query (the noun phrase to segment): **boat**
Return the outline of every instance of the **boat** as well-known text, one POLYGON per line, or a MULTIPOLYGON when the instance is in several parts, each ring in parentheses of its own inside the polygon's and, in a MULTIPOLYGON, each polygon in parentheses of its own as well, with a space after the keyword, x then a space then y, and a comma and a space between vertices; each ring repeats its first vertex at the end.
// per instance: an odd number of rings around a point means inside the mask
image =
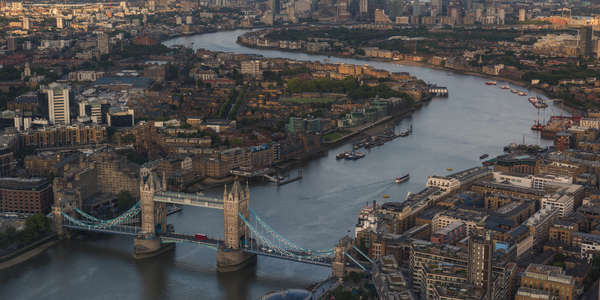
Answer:
POLYGON ((453 76, 453 74, 452 73, 448 73, 447 76, 453 76))
POLYGON ((330 60, 328 59, 323 59, 324 62, 330 62, 330 60))
POLYGON ((405 137, 408 136, 408 133, 406 132, 402 132, 398 135, 401 137, 405 137))
POLYGON ((494 163, 489 161, 484 161, 481 163, 485 166, 495 165, 494 164, 494 163))
POLYGON ((383 195, 383 198, 387 198, 385 199, 389 198, 389 195, 383 195))
POLYGON ((520 96, 526 96, 526 93, 521 91, 520 90, 517 94, 520 96))
POLYGON ((356 160, 362 158, 366 155, 365 154, 361 152, 356 152, 354 155, 355 158, 353 159, 356 160))
POLYGON ((351 153, 350 153, 346 155, 346 159, 349 160, 353 160, 355 159, 355 155, 351 153))
POLYGON ((347 154, 346 152, 342 153, 336 155, 336 159, 341 159, 346 158, 347 154))
POLYGON ((506 85, 501 85, 500 88, 503 89, 510 89, 510 87, 506 85))
POLYGON ((513 93, 518 93, 519 91, 513 88, 514 89, 509 90, 513 93))
POLYGON ((447 171, 452 171, 454 169, 450 168, 447 168, 447 171))
POLYGON ((488 154, 484 154, 482 155, 478 158, 483 159, 489 156, 488 154))
POLYGON ((410 174, 406 173, 405 174, 401 176, 396 178, 395 181, 396 183, 400 183, 409 179, 409 175, 410 174))
POLYGON ((492 82, 490 81, 484 83, 487 85, 492 85, 492 82))
POLYGON ((493 81, 491 81, 491 85, 497 85, 497 82, 493 81))

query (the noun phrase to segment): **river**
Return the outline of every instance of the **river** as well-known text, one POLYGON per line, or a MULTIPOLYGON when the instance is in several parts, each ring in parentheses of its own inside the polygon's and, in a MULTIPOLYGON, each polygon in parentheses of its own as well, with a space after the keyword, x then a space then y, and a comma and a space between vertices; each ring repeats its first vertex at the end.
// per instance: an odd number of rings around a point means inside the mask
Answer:
MULTIPOLYGON (((412 66, 397 66, 391 63, 370 61, 370 65, 392 71, 405 71, 425 81, 448 87, 450 96, 446 98, 435 98, 410 116, 395 123, 401 130, 413 126, 413 133, 408 137, 396 139, 382 146, 364 150, 366 157, 357 161, 336 161, 335 154, 351 147, 347 144, 330 150, 330 154, 293 167, 290 173, 294 177, 298 168, 302 169, 303 179, 278 188, 274 183, 253 185, 250 189, 251 208, 275 230, 296 244, 314 249, 329 248, 354 228, 360 208, 372 200, 383 201, 382 195, 390 195, 388 201, 403 201, 409 191, 415 193, 423 189, 428 175, 444 175, 449 173, 445 168, 452 168, 456 171, 482 165, 478 157, 487 152, 493 157, 502 153, 503 146, 514 141, 545 146, 552 143, 529 129, 538 112, 527 100, 499 87, 485 84, 486 79, 476 76, 456 74, 447 77, 446 71, 412 66), (410 181, 399 184, 394 184, 394 177, 410 172, 410 181)), ((175 250, 152 259, 136 260, 132 257, 133 238, 119 236, 101 236, 63 241, 22 264, 0 271, 0 291, 3 299, 226 299, 234 300, 255 299, 270 291, 286 288, 303 288, 328 276, 331 272, 328 268, 260 257, 255 265, 233 273, 219 274, 216 270, 216 254, 214 250, 188 244, 178 244, 175 250)), ((325 56, 252 49, 238 45, 235 41, 244 31, 239 30, 201 35, 187 38, 198 48, 219 51, 260 54, 266 57, 286 57, 301 60, 324 60, 325 56)), ((177 232, 188 233, 199 232, 218 237, 223 237, 223 213, 219 210, 184 207, 183 211, 167 217, 177 232)), ((361 64, 365 61, 332 57, 330 61, 361 64)), ((166 45, 184 44, 183 37, 164 42, 166 45)), ((222 196, 223 188, 206 191, 207 195, 222 196)), ((540 110, 540 118, 549 119, 550 109, 540 110)))

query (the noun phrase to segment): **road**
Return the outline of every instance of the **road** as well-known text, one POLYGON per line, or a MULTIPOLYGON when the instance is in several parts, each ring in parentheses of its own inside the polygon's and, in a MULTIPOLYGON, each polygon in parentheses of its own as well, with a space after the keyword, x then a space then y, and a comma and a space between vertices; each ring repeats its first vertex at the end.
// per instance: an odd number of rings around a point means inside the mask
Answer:
POLYGON ((599 299, 599 286, 598 288, 599 281, 597 280, 594 284, 589 291, 587 295, 584 295, 584 297, 582 297, 582 300, 595 300, 599 299))

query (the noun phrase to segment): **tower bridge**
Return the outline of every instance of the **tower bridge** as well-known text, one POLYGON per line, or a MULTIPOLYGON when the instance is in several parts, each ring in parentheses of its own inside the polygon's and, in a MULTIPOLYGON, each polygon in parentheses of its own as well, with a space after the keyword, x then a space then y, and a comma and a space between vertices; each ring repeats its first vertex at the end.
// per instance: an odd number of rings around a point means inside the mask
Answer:
POLYGON ((332 267, 335 275, 343 276, 347 265, 355 265, 347 259, 347 253, 354 253, 354 243, 346 238, 333 248, 313 250, 299 246, 279 234, 263 221, 250 207, 250 194, 248 184, 244 187, 236 180, 229 190, 225 185, 223 199, 200 195, 166 191, 166 179, 163 173, 162 179, 153 171, 147 178, 140 183, 140 192, 141 200, 130 209, 118 217, 111 220, 102 220, 89 215, 79 209, 75 201, 60 200, 52 209, 53 226, 59 235, 64 236, 71 230, 77 230, 134 236, 134 257, 139 258, 152 257, 172 249, 176 243, 190 243, 209 248, 217 251, 217 269, 222 272, 234 271, 240 269, 256 260, 257 255, 323 266, 332 267), (167 211, 166 206, 169 204, 186 205, 223 210, 224 216, 224 238, 210 237, 174 232, 167 223, 167 211))

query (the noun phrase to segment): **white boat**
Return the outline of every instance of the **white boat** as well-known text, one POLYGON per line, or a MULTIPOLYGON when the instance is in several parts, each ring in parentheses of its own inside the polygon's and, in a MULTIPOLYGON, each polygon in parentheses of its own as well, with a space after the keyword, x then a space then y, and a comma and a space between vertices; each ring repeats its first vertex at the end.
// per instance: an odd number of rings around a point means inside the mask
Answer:
POLYGON ((511 92, 514 93, 518 93, 519 91, 513 88, 512 90, 511 88, 511 92))
POLYGON ((409 179, 409 174, 407 173, 401 176, 396 178, 395 181, 396 183, 400 183, 409 179))
POLYGON ((447 76, 453 76, 453 74, 452 73, 448 73, 447 76))

